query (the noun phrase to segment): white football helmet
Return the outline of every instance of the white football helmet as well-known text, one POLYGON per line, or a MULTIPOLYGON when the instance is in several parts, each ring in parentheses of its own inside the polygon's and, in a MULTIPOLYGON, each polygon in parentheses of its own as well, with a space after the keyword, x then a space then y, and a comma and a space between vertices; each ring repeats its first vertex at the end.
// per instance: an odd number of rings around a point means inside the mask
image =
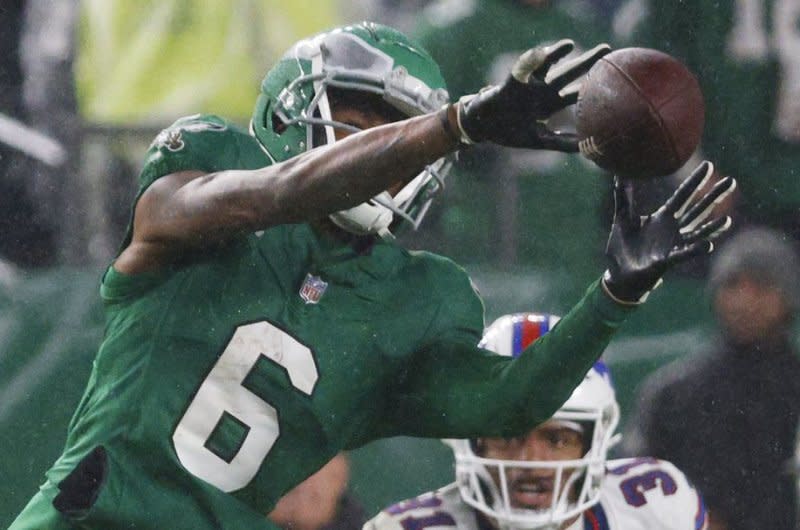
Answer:
MULTIPOLYGON (((604 476, 608 449, 618 439, 614 435, 620 414, 609 372, 604 364, 598 361, 562 407, 553 415, 553 419, 579 430, 587 437, 588 451, 579 460, 537 461, 503 460, 483 457, 475 452, 476 444, 474 440, 444 440, 454 451, 457 483, 464 502, 495 520, 501 529, 525 529, 556 528, 599 502, 601 484, 604 476), (508 470, 515 469, 544 469, 554 471, 553 497, 550 508, 533 510, 512 507, 507 481, 508 470)), ((554 326, 559 318, 551 315, 531 313, 521 313, 499 317, 486 331, 480 346, 504 356, 516 357, 531 343, 554 326)))

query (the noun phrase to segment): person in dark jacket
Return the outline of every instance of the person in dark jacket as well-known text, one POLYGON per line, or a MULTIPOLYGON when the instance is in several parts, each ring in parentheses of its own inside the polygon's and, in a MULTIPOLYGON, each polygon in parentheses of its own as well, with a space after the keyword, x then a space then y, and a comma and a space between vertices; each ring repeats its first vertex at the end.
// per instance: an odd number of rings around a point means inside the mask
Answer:
POLYGON ((712 529, 784 529, 793 527, 796 509, 793 477, 790 471, 800 408, 800 359, 792 343, 792 328, 800 301, 800 286, 798 282, 798 257, 787 236, 761 228, 750 228, 728 241, 712 264, 708 285, 708 292, 720 333, 710 349, 701 353, 689 355, 653 374, 642 385, 635 414, 626 437, 625 452, 634 455, 650 455, 672 461, 686 473, 704 495, 711 515, 712 529))

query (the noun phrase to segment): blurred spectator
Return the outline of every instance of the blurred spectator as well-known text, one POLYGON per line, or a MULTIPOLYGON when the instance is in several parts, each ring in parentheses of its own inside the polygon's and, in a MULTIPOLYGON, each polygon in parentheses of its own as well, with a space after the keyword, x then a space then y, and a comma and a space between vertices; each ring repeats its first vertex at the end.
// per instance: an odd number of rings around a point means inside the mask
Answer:
MULTIPOLYGON (((432 210, 430 228, 413 236, 420 239, 412 244, 442 252, 467 263, 475 259, 474 248, 490 248, 494 266, 512 268, 534 262, 538 270, 550 275, 562 274, 567 266, 571 276, 560 283, 567 288, 574 286, 575 295, 601 264, 606 232, 599 219, 602 198, 609 190, 609 181, 599 169, 578 155, 547 152, 499 151, 489 146, 475 146, 461 154, 455 177, 448 179, 447 198, 432 210), (525 206, 536 202, 535 211, 525 206)), ((490 84, 500 82, 520 53, 533 45, 569 38, 574 39, 579 52, 609 39, 611 18, 605 10, 607 4, 586 0, 557 1, 489 0, 435 0, 425 8, 416 35, 440 64, 453 100, 490 84)), ((552 119, 550 123, 567 130, 573 127, 574 118, 570 110, 552 119)))
POLYGON ((128 206, 135 192, 135 177, 141 163, 140 155, 157 132, 179 117, 203 112, 224 115, 246 127, 263 73, 298 38, 342 23, 350 18, 351 9, 341 0, 212 0, 201 2, 181 0, 80 0, 77 55, 74 69, 79 109, 85 124, 86 137, 82 147, 81 181, 84 207, 78 214, 82 222, 75 232, 85 234, 82 241, 72 241, 85 261, 97 263, 108 261, 116 251, 130 215, 128 206))
POLYGON ((349 460, 346 453, 340 453, 313 475, 294 488, 281 499, 269 515, 270 520, 285 530, 360 530, 366 519, 365 513, 359 503, 347 489, 349 474, 349 460))
POLYGON ((625 452, 631 455, 650 455, 672 461, 687 474, 704 495, 716 528, 729 530, 784 529, 793 527, 796 508, 793 477, 790 470, 800 409, 800 360, 792 343, 792 327, 800 304, 799 261, 790 238, 777 232, 759 228, 746 230, 730 239, 713 262, 708 283, 708 291, 720 333, 712 349, 686 357, 650 376, 641 387, 637 410, 625 439, 625 452))
POLYGON ((619 45, 647 46, 663 50, 681 59, 697 76, 705 96, 706 124, 702 147, 704 157, 713 160, 722 174, 735 176, 742 190, 742 206, 752 222, 780 229, 800 239, 800 54, 797 50, 800 42, 800 3, 793 1, 730 0, 719 2, 698 0, 674 1, 652 0, 629 0, 619 10, 614 23, 619 45))
POLYGON ((26 167, 25 181, 35 202, 37 216, 54 235, 52 250, 55 260, 73 264, 85 262, 86 246, 89 235, 85 212, 87 204, 87 184, 80 176, 79 168, 82 127, 77 115, 73 70, 75 55, 75 32, 80 0, 26 0, 20 48, 20 57, 23 76, 23 93, 27 125, 57 141, 69 155, 64 162, 56 166, 36 163, 26 167))
MULTIPOLYGON (((38 178, 33 172, 38 168, 36 161, 0 140, 0 228, 0 256, 20 266, 32 266, 52 263, 54 257, 52 243, 52 231, 32 197, 32 183, 38 178)), ((4 120, 10 118, 19 122, 27 120, 23 98, 23 75, 20 54, 20 41, 22 36, 26 2, 22 0, 7 0, 0 7, 0 24, 4 28, 0 35, 0 115, 4 120)), ((17 132, 10 130, 6 133, 13 135, 17 132)))
POLYGON ((20 29, 23 18, 25 0, 6 0, 0 7, 0 16, 4 29, 0 34, 0 78, 0 85, 2 89, 0 93, 0 110, 4 113, 16 117, 20 116, 22 106, 21 95, 22 75, 19 62, 19 49, 20 29))
POLYGON ((179 117, 200 112, 224 115, 245 124, 249 120, 263 74, 289 46, 301 37, 341 24, 348 19, 341 0, 209 0, 202 2, 179 0, 81 0, 80 54, 75 66, 81 114, 92 123, 166 126, 179 117))

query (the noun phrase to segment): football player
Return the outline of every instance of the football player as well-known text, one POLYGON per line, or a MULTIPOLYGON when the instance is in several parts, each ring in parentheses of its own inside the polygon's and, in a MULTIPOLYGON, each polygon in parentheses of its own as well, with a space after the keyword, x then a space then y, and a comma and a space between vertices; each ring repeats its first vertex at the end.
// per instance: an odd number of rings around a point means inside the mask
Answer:
MULTIPOLYGON (((603 530, 697 530, 706 528, 706 511, 701 496, 681 471, 668 462, 651 458, 607 460, 608 449, 617 438, 615 432, 620 414, 608 368, 598 360, 564 404, 550 419, 525 433, 512 437, 447 440, 455 455, 456 481, 452 484, 387 508, 366 524, 363 530, 399 530, 452 527, 461 530, 500 529, 603 530)), ((500 317, 487 330, 481 345, 506 357, 516 357, 532 342, 550 329, 558 318, 546 314, 520 313, 500 317)))
POLYGON ((119 255, 103 276, 101 291, 107 313, 106 332, 87 388, 70 425, 65 450, 47 474, 47 480, 11 528, 261 528, 270 525, 263 517, 280 497, 339 452, 387 436, 468 437, 520 433, 550 416, 572 392, 624 319, 673 263, 713 248, 709 240, 731 223, 727 218, 708 218, 708 207, 734 183, 730 180, 687 207, 711 168, 705 163, 664 206, 648 217, 632 215, 623 184, 617 185, 618 215, 608 242, 609 268, 550 336, 515 360, 486 355, 477 345, 483 326, 483 306, 464 271, 442 256, 404 250, 392 238, 401 225, 417 226, 443 182, 448 156, 469 143, 485 141, 514 147, 576 151, 576 138, 547 128, 546 117, 576 101, 577 93, 561 90, 582 75, 609 47, 601 45, 560 67, 544 81, 549 69, 573 48, 569 40, 528 51, 520 58, 506 81, 452 105, 436 63, 420 46, 391 28, 365 22, 321 34, 297 43, 265 77, 248 133, 215 116, 183 118, 158 136, 146 155, 130 229, 119 255))

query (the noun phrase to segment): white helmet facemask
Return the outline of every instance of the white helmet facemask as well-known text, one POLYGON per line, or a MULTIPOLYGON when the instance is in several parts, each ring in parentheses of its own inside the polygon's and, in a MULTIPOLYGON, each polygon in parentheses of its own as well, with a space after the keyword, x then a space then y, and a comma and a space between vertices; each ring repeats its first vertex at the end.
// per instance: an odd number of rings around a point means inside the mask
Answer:
POLYGON ((534 529, 557 528, 599 502, 608 449, 613 441, 613 433, 619 418, 619 411, 615 404, 606 411, 570 411, 562 408, 552 419, 577 423, 583 426, 590 426, 585 432, 593 437, 588 452, 577 460, 536 461, 506 460, 482 457, 475 453, 472 442, 468 440, 445 440, 455 453, 456 479, 462 499, 469 505, 495 520, 501 529, 534 529), (535 510, 514 507, 508 487, 509 471, 514 470, 544 470, 552 472, 553 482, 552 499, 549 507, 535 510))
MULTIPOLYGON (((508 460, 484 457, 475 452, 475 442, 468 440, 443 440, 454 450, 457 484, 463 501, 495 521, 500 529, 557 529, 599 502, 608 450, 619 439, 614 433, 619 421, 620 413, 607 368, 599 361, 588 373, 566 402, 551 418, 556 423, 579 431, 591 438, 584 443, 589 448, 581 458, 574 460, 508 460), (509 475, 512 470, 546 470, 552 478, 552 498, 549 507, 534 510, 514 507, 509 489, 509 475)), ((516 356, 531 342, 554 326, 558 319, 550 315, 523 313, 501 317, 488 328, 480 345, 501 355, 516 356)))
MULTIPOLYGON (((311 61, 311 73, 298 77, 279 95, 279 104, 275 112, 286 125, 305 124, 307 133, 306 144, 309 148, 318 147, 319 135, 315 135, 314 127, 321 127, 324 131, 324 144, 334 144, 336 128, 357 132, 357 127, 333 120, 327 87, 377 94, 402 113, 409 117, 436 111, 449 101, 447 93, 444 89, 433 90, 419 79, 411 76, 403 66, 394 66, 394 58, 349 33, 335 31, 300 42, 290 51, 297 60, 311 61), (314 97, 303 110, 302 87, 312 82, 314 97)), ((418 228, 434 196, 444 188, 444 179, 452 164, 451 157, 444 157, 429 165, 419 174, 405 185, 394 197, 386 191, 355 207, 331 214, 330 219, 339 227, 349 232, 360 235, 376 234, 389 239, 394 237, 389 227, 396 221, 403 218, 414 230, 418 228)))

